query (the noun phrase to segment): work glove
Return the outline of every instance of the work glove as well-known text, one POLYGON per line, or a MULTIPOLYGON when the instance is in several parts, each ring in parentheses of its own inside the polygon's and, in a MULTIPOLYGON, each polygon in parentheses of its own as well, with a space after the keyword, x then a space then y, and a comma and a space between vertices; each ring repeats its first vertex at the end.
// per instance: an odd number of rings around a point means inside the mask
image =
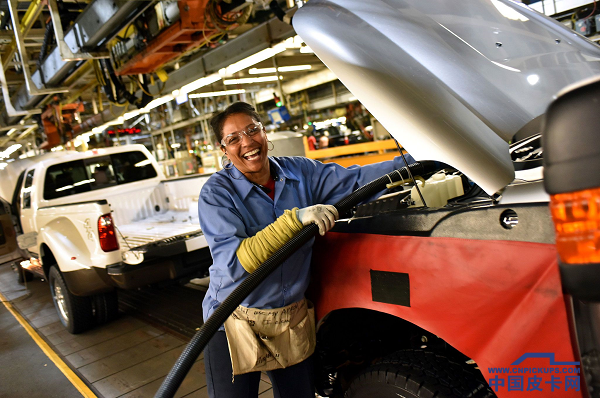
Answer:
POLYGON ((322 236, 334 226, 335 222, 339 217, 338 211, 334 206, 321 204, 307 207, 298 210, 297 215, 298 220, 305 226, 315 222, 319 228, 319 232, 322 236))

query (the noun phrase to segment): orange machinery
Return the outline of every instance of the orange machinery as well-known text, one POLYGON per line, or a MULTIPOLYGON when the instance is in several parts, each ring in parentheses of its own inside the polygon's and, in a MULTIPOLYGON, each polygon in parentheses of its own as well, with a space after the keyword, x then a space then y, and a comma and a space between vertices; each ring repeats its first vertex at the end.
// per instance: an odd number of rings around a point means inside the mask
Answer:
MULTIPOLYGON (((240 17, 240 12, 235 10, 221 13, 221 5, 215 0, 182 0, 177 2, 179 10, 179 20, 166 28, 154 38, 149 40, 142 50, 125 61, 121 63, 117 60, 115 71, 117 75, 147 74, 156 71, 159 67, 194 48, 211 42, 213 38, 225 33, 229 30, 238 26, 236 22, 240 17), (226 22, 225 26, 220 22, 226 22)), ((242 11, 243 16, 249 14, 242 11)))

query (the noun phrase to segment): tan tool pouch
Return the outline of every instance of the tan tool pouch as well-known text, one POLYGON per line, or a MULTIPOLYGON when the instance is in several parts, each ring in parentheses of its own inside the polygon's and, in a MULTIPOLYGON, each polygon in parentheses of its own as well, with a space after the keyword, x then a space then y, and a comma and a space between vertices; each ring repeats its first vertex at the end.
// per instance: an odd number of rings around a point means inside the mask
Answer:
POLYGON ((262 310, 240 306, 234 311, 224 324, 228 342, 234 376, 256 371, 266 371, 288 367, 301 362, 310 356, 315 351, 316 339, 314 309, 312 303, 306 299, 282 308, 262 310))

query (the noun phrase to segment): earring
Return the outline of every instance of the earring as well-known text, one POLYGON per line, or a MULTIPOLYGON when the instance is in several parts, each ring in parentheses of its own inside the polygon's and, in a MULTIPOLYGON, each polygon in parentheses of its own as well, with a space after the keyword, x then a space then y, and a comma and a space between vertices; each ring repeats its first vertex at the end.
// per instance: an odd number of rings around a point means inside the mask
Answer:
POLYGON ((271 141, 267 139, 267 141, 271 146, 271 148, 268 148, 268 151, 272 151, 274 149, 274 145, 271 141))
POLYGON ((221 160, 222 166, 225 169, 230 170, 233 166, 231 160, 226 156, 228 155, 223 155, 221 160))

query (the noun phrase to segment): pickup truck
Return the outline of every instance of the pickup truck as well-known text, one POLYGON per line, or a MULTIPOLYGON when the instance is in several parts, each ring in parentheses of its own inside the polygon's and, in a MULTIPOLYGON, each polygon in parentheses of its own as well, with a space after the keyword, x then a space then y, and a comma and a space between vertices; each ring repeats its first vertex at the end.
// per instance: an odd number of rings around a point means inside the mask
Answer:
POLYGON ((361 205, 314 244, 310 293, 317 316, 316 383, 320 396, 353 398, 430 397, 600 397, 600 279, 598 231, 600 47, 561 24, 513 0, 372 0, 311 0, 298 10, 291 21, 298 35, 416 160, 433 160, 445 163, 436 174, 420 176, 424 182, 405 181, 404 186, 371 203, 361 205))
POLYGON ((12 204, 14 212, 18 217, 18 245, 28 256, 22 264, 27 271, 38 274, 48 280, 55 305, 61 321, 70 333, 80 333, 94 326, 111 320, 118 313, 117 288, 129 289, 185 275, 204 273, 213 262, 198 221, 197 199, 200 189, 209 176, 202 175, 166 180, 154 158, 142 144, 109 148, 96 149, 85 152, 51 153, 41 156, 21 173, 15 184, 12 204))

